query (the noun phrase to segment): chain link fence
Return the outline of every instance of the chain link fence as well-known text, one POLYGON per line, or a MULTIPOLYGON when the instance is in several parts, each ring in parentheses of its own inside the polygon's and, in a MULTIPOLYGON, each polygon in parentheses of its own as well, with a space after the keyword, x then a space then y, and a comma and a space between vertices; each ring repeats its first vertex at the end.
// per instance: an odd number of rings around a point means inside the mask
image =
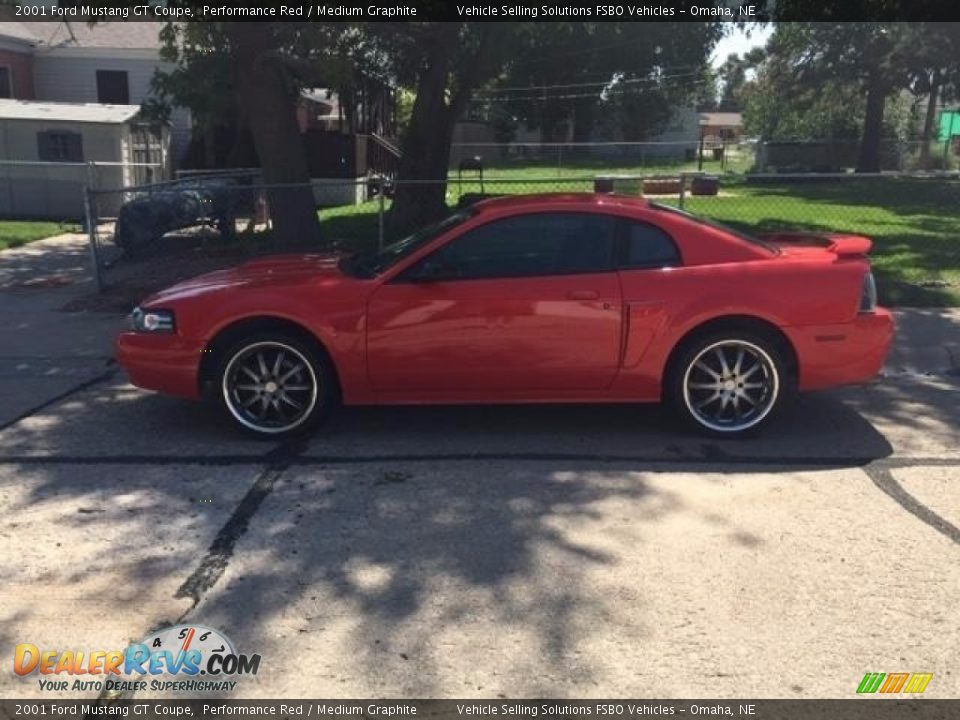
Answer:
MULTIPOLYGON (((396 184, 381 178, 313 182, 308 185, 265 185, 256 169, 232 173, 194 174, 170 182, 123 188, 89 188, 86 194, 91 253, 99 286, 131 303, 151 291, 193 275, 237 264, 253 256, 278 252, 327 250, 362 251, 395 242, 388 220, 396 184), (277 193, 301 192, 310 188, 319 218, 319 243, 281 243, 274 232, 269 199, 277 193)), ((452 171, 444 185, 446 203, 451 209, 489 196, 555 192, 610 192, 647 197, 755 233, 789 230, 859 233, 875 238, 874 264, 897 275, 897 281, 960 294, 960 238, 960 177, 950 173, 853 175, 849 174, 708 174, 695 172, 636 174, 606 171, 561 177, 504 177, 499 173, 452 171)))
MULTIPOLYGON (((480 164, 486 172, 517 180, 535 176, 554 177, 575 176, 586 172, 615 170, 623 173, 644 174, 672 172, 753 173, 789 174, 804 173, 839 173, 855 169, 860 151, 860 140, 763 141, 725 138, 707 134, 700 140, 645 142, 588 142, 506 143, 484 142, 456 143, 452 146, 450 164, 451 171, 468 175, 480 164)), ((879 148, 880 170, 904 172, 957 169, 957 142, 931 141, 923 154, 923 143, 919 141, 882 140, 879 148)))
POLYGON ((614 171, 631 174, 649 174, 697 171, 720 172, 744 172, 755 165, 756 143, 724 140, 705 136, 702 144, 697 140, 642 142, 559 142, 531 143, 517 142, 505 143, 483 142, 455 143, 451 146, 450 166, 451 172, 467 174, 480 163, 486 172, 508 179, 520 180, 535 177, 571 177, 586 173, 614 171))

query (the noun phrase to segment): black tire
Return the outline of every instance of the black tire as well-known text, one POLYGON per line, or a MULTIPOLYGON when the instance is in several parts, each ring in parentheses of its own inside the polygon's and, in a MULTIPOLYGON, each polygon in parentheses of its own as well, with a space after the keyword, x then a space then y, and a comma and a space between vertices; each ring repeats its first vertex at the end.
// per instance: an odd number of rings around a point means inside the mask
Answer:
POLYGON ((266 440, 277 440, 303 436, 317 427, 336 404, 338 396, 335 376, 327 356, 312 343, 294 335, 268 331, 253 334, 233 344, 219 358, 213 391, 218 403, 224 413, 238 429, 249 435, 266 440))
POLYGON ((750 435, 767 426, 796 392, 795 370, 789 361, 789 353, 780 340, 765 333, 742 329, 709 331, 686 342, 673 359, 668 370, 664 391, 665 399, 672 410, 687 427, 713 437, 741 437, 750 435))

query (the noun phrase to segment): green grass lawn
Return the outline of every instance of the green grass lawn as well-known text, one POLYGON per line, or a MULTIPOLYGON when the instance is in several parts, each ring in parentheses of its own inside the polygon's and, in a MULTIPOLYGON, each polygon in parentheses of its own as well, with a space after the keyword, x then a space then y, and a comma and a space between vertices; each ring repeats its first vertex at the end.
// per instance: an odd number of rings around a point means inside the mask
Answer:
MULTIPOLYGON (((713 174, 746 172, 754 163, 754 155, 745 151, 731 151, 725 162, 713 160, 711 153, 706 153, 701 169, 697 160, 691 161, 652 157, 643 159, 634 151, 628 156, 605 158, 564 158, 561 154, 532 161, 503 159, 485 162, 484 177, 517 181, 544 178, 548 179, 563 178, 592 177, 597 174, 646 175, 672 174, 698 171, 713 174)), ((476 177, 475 172, 464 172, 463 179, 468 180, 476 177)), ((460 175, 456 170, 451 170, 449 176, 451 180, 457 180, 460 175)))
POLYGON ((16 221, 0 220, 0 250, 16 247, 41 239, 61 234, 66 231, 62 229, 60 223, 32 221, 16 221))
MULTIPOLYGON (((872 259, 882 303, 893 306, 960 306, 960 181, 885 178, 879 179, 849 179, 828 183, 749 185, 741 179, 723 178, 718 197, 686 197, 685 209, 749 231, 807 230, 864 234, 874 240, 872 259)), ((321 226, 326 236, 352 248, 374 248, 377 242, 377 205, 376 201, 353 207, 321 211, 321 226)), ((485 193, 513 194, 540 191, 591 191, 592 181, 560 180, 535 187, 522 182, 499 183, 492 178, 483 184, 485 193)), ((453 181, 448 187, 448 205, 455 207, 461 194, 481 192, 479 183, 467 180, 461 185, 453 181)), ((661 202, 677 203, 677 198, 658 198, 661 202)))
MULTIPOLYGON (((334 242, 351 250, 363 251, 377 247, 379 236, 378 201, 371 201, 355 206, 348 206, 325 209, 319 212, 321 231, 324 242, 334 242)), ((397 239, 388 237, 387 242, 397 239)), ((388 201, 385 207, 390 207, 388 201)))

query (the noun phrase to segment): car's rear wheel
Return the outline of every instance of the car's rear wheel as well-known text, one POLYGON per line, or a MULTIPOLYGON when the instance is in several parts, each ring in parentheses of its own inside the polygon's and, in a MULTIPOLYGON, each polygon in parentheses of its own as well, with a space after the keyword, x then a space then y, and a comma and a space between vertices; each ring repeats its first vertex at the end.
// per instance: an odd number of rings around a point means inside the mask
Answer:
POLYGON ((667 391, 670 403, 688 425, 708 434, 730 436, 754 431, 769 422, 793 390, 793 379, 783 351, 779 344, 764 335, 745 331, 736 331, 710 334, 690 342, 679 354, 671 368, 667 391))
POLYGON ((244 339, 223 354, 219 367, 219 399, 227 414, 241 430, 260 437, 278 439, 302 434, 313 428, 328 412, 335 399, 335 383, 326 358, 311 344, 297 337, 267 333, 244 339))

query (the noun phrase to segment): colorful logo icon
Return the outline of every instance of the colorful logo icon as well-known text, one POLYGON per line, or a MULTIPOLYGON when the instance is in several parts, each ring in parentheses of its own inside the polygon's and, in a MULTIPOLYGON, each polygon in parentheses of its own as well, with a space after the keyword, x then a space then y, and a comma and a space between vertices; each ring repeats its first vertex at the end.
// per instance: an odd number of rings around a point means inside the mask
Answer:
POLYGON ((14 650, 13 671, 18 676, 40 675, 41 689, 68 690, 67 682, 52 682, 51 677, 74 676, 75 682, 69 689, 100 689, 101 685, 127 688, 130 683, 110 678, 118 677, 138 681, 135 689, 141 689, 142 682, 152 678, 181 676, 191 680, 203 675, 211 680, 258 673, 261 658, 259 654, 239 654, 230 640, 216 629, 198 625, 178 625, 157 631, 122 650, 42 649, 31 643, 19 643, 14 650), (80 684, 78 676, 89 678, 80 684))
POLYGON ((889 694, 918 694, 923 693, 933 676, 933 673, 872 673, 868 672, 864 676, 857 689, 857 694, 872 694, 876 693, 889 694))

